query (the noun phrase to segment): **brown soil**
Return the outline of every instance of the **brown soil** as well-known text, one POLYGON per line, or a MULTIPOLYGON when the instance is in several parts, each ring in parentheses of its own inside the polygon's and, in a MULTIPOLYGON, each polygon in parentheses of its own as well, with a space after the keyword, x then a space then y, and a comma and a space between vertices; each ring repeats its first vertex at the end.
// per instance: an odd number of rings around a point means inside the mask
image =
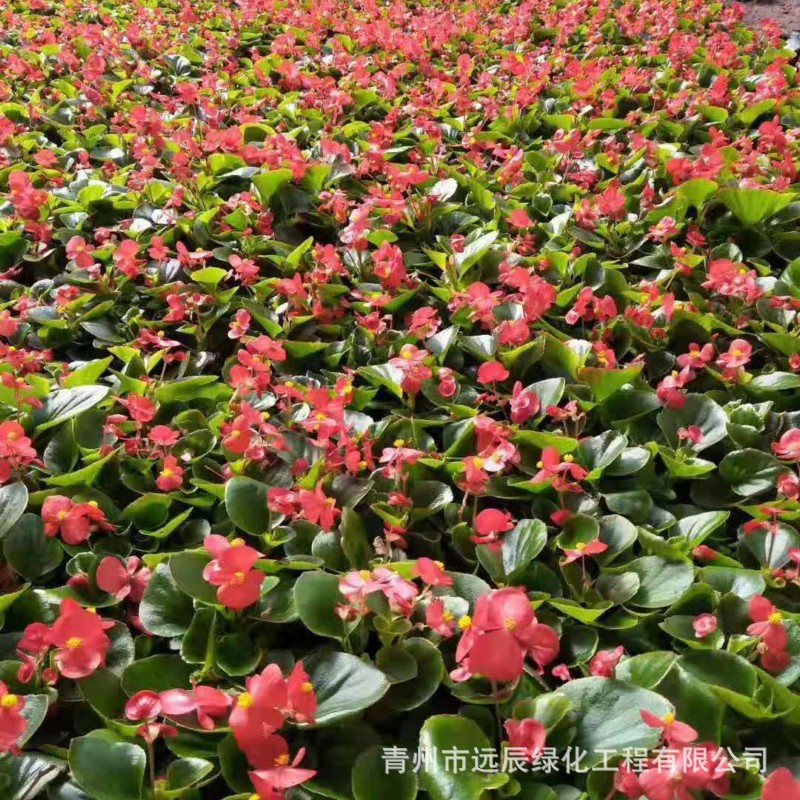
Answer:
POLYGON ((752 24, 757 24, 764 19, 771 19, 776 21, 787 37, 796 31, 800 31, 800 0, 749 0, 743 3, 747 11, 746 18, 752 24))

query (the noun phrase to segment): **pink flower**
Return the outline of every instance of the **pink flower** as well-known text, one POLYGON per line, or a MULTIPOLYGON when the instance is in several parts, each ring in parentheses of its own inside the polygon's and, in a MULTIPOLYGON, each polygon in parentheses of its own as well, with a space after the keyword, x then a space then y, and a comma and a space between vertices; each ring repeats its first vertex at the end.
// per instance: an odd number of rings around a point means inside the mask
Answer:
POLYGON ((717 629, 717 619, 713 614, 707 613, 696 616, 693 620, 693 626, 696 637, 702 639, 707 637, 717 629))
POLYGON ((519 751, 519 755, 526 761, 534 763, 542 754, 546 739, 546 729, 540 721, 530 718, 521 720, 507 720, 504 725, 508 740, 509 746, 519 751))
POLYGON ((800 461, 800 428, 794 428, 785 432, 778 441, 772 444, 773 452, 781 459, 792 461, 800 461))
POLYGON ((614 677, 616 667, 624 654, 624 647, 621 645, 614 649, 598 651, 592 658, 589 663, 589 671, 592 676, 610 678, 614 677))
POLYGON ((237 539, 230 542, 224 537, 216 534, 211 534, 204 539, 204 546, 215 558, 203 569, 203 578, 217 588, 217 598, 222 605, 235 610, 240 610, 254 604, 259 599, 261 586, 265 578, 265 574, 252 568, 262 554, 245 544, 243 540, 237 539))

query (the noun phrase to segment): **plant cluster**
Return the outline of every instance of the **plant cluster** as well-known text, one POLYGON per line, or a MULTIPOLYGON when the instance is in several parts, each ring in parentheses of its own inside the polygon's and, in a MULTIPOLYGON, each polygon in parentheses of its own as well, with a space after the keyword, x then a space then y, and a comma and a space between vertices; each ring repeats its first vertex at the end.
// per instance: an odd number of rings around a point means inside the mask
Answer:
POLYGON ((707 798, 797 800, 800 747, 800 191, 800 95, 794 58, 774 25, 747 28, 740 6, 699 0, 62 0, 8 0, 0 10, 0 764, 2 800, 415 800, 696 800, 707 798), (501 767, 453 769, 447 750, 496 754, 501 767), (388 770, 385 749, 415 756, 405 769, 388 770), (766 770, 744 757, 765 748, 766 770))

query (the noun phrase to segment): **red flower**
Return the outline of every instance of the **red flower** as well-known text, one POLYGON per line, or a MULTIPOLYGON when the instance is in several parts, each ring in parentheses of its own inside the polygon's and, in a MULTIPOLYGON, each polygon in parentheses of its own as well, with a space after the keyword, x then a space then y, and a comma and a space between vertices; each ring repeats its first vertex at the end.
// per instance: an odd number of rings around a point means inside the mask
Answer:
POLYGON ((113 595, 119 600, 129 597, 132 602, 136 603, 140 602, 152 574, 151 570, 142 566, 139 558, 132 555, 124 564, 117 558, 113 556, 106 556, 98 566, 95 577, 98 588, 113 595))
POLYGON ((325 496, 321 483, 316 486, 314 491, 301 489, 298 494, 298 501, 302 516, 310 522, 318 525, 325 531, 330 531, 334 526, 341 512, 336 507, 335 498, 325 496))
POLYGON ((75 503, 69 498, 59 495, 52 495, 44 499, 41 513, 44 524, 44 531, 47 536, 53 537, 60 533, 65 543, 71 545, 76 545, 85 541, 94 530, 101 529, 110 530, 114 527, 107 523, 104 512, 99 508, 95 502, 83 503, 75 503))
POLYGON ((302 769, 298 766, 306 753, 304 749, 299 750, 294 759, 290 761, 288 745, 281 736, 272 736, 265 743, 261 760, 271 765, 249 773, 259 800, 282 800, 284 790, 297 786, 313 778, 316 774, 316 770, 302 769))
POLYGON ((515 524, 514 518, 508 512, 504 512, 497 509, 486 509, 475 516, 474 525, 476 534, 470 537, 474 543, 492 546, 499 546, 498 541, 500 534, 513 529, 515 524))
POLYGON ((666 761, 655 759, 639 776, 639 787, 647 800, 693 800, 694 796, 693 792, 707 791, 718 796, 726 795, 729 791, 729 762, 719 752, 720 748, 713 744, 707 743, 674 747, 670 752, 670 758, 666 761))
POLYGON ((170 455, 165 458, 160 472, 157 478, 156 483, 159 489, 165 492, 173 491, 178 489, 182 486, 184 469, 179 466, 176 458, 170 455))
POLYGON ((747 629, 748 634, 759 637, 771 650, 784 651, 788 642, 788 635, 783 623, 782 613, 771 603, 761 595, 755 595, 750 599, 748 611, 750 618, 753 622, 747 629))
POLYGON ((509 376, 509 372, 500 362, 494 361, 489 361, 481 364, 477 372, 477 376, 478 382, 482 385, 488 385, 506 380, 509 376))
POLYGON ((203 578, 213 585, 218 587, 217 598, 222 605, 235 610, 243 609, 255 603, 259 598, 261 586, 266 576, 261 572, 251 568, 263 554, 238 539, 229 542, 225 537, 212 533, 204 539, 204 547, 215 557, 203 570, 203 578))
POLYGON ((674 714, 669 713, 660 718, 648 710, 642 709, 640 712, 641 717, 648 726, 662 729, 665 740, 669 746, 673 747, 677 745, 687 744, 696 740, 698 734, 696 730, 687 724, 676 720, 674 714))
POLYGON ((558 653, 559 647, 558 637, 552 629, 545 625, 538 623, 525 591, 518 587, 510 587, 489 592, 478 599, 474 618, 459 644, 456 656, 461 667, 452 674, 453 680, 466 680, 476 673, 491 681, 514 681, 521 674, 525 655, 530 655, 540 668, 552 661, 558 653))
POLYGON ((221 428, 223 436, 222 443, 224 447, 232 453, 240 455, 246 452, 251 445, 254 434, 251 429, 249 419, 244 415, 239 415, 230 423, 224 423, 221 428))
POLYGON ((695 425, 690 425, 685 428, 682 427, 678 429, 678 437, 679 441, 687 441, 694 446, 702 443, 704 437, 701 429, 695 425))
POLYGON ((229 719, 229 725, 240 748, 254 767, 261 767, 269 755, 265 746, 269 736, 282 726, 284 717, 280 709, 286 708, 288 700, 288 687, 277 664, 270 664, 260 674, 249 677, 246 682, 246 691, 238 695, 229 719))
POLYGON ((599 554, 607 551, 608 545, 597 539, 587 543, 579 542, 574 549, 564 549, 566 556, 560 563, 564 565, 571 563, 579 559, 583 560, 585 557, 599 554))
POLYGON ((541 756, 546 740, 546 730, 543 724, 537 720, 530 718, 519 720, 507 720, 504 725, 509 744, 512 748, 524 750, 522 757, 529 762, 534 762, 541 756))
POLYGON ((0 752, 8 752, 15 754, 19 752, 19 739, 25 732, 27 723, 21 712, 25 704, 25 698, 9 692, 7 685, 0 680, 0 752))
POLYGON ((524 209, 515 209, 508 215, 507 219, 510 225, 517 228, 522 228, 522 229, 531 227, 535 224, 530 218, 524 209))
POLYGON ((800 783, 787 768, 779 768, 769 775, 763 786, 761 796, 761 800, 800 800, 800 783))
POLYGON ((295 665, 287 680, 288 701, 287 708, 290 714, 297 722, 312 724, 317 710, 317 700, 313 684, 301 661, 298 661, 295 665))
POLYGON ((422 557, 416 560, 415 573, 427 586, 449 586, 453 585, 453 579, 444 572, 444 566, 441 562, 437 562, 427 557, 422 557))
POLYGON ((582 492, 581 487, 566 478, 570 478, 574 481, 582 481, 588 474, 587 470, 574 462, 574 457, 569 454, 564 455, 563 460, 556 447, 545 447, 541 455, 541 459, 537 465, 539 471, 530 481, 535 484, 549 480, 556 491, 563 491, 582 492))
POLYGON ((148 690, 142 690, 130 697, 126 703, 124 711, 126 718, 131 721, 138 722, 155 718, 162 713, 162 704, 158 693, 148 690))
POLYGON ((96 614, 84 609, 75 601, 67 597, 61 602, 60 615, 51 628, 51 643, 56 649, 55 662, 61 674, 68 678, 82 678, 91 674, 99 667, 104 666, 106 655, 110 641, 105 631, 115 625, 112 621, 104 620, 96 614))
POLYGON ((201 685, 195 685, 191 691, 179 689, 172 689, 162 692, 159 697, 164 714, 173 717, 181 717, 196 711, 198 722, 204 730, 213 730, 215 726, 215 718, 220 718, 226 716, 232 700, 229 695, 213 687, 201 685))
POLYGON ((446 608, 444 601, 438 599, 433 601, 427 606, 425 623, 432 631, 445 638, 450 638, 453 634, 453 630, 455 623, 454 614, 446 608))
POLYGON ((521 382, 516 382, 512 391, 512 397, 510 403, 511 417, 511 421, 516 424, 522 424, 530 418, 539 415, 541 404, 538 396, 533 392, 523 388, 521 382))

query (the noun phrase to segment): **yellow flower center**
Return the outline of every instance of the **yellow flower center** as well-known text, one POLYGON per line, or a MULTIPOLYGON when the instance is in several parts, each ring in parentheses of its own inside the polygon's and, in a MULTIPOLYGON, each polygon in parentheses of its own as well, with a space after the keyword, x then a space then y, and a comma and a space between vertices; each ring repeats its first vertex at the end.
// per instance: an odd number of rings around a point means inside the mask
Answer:
POLYGON ((743 355, 743 351, 737 348, 735 348, 730 352, 736 357, 740 357, 743 355))
POLYGON ((567 463, 572 463, 574 460, 574 456, 570 455, 572 454, 568 454, 563 457, 564 462, 567 463))
POLYGON ((780 624, 782 621, 782 612, 776 611, 770 614, 768 618, 768 622, 772 624, 780 624))
POLYGON ((324 421, 326 419, 326 415, 325 414, 321 412, 317 412, 316 417, 316 419, 320 421, 324 421))
POLYGON ((448 623, 452 622, 454 618, 454 614, 451 611, 447 610, 443 612, 442 617, 443 621, 448 623))
POLYGON ((662 721, 665 725, 669 725, 675 722, 675 715, 671 712, 666 714, 662 717, 662 721))
POLYGON ((303 694, 311 694, 314 690, 314 686, 309 680, 301 684, 300 689, 303 694))
POLYGON ((10 709, 15 707, 18 703, 18 699, 16 695, 12 694, 7 694, 0 700, 0 704, 3 708, 10 709))
POLYGON ((253 704, 253 699, 251 695, 247 692, 243 692, 238 696, 237 701, 237 706, 243 708, 250 708, 253 704))
POLYGON ((371 577, 371 572, 368 570, 360 570, 359 573, 360 577, 364 579, 365 580, 369 580, 371 577))
POLYGON ((405 440, 399 438, 395 440, 394 439, 393 446, 396 448, 402 448, 405 444, 405 440))
POLYGON ((58 519, 62 520, 66 518, 68 516, 68 512, 63 510, 59 512, 58 513, 58 519))
POLYGON ((240 436, 241 435, 241 431, 237 429, 233 429, 235 430, 231 431, 230 436, 232 438, 236 438, 240 436))
POLYGON ((163 477, 167 478, 172 477, 174 473, 172 469, 169 468, 165 469, 161 472, 161 477, 163 477))
POLYGON ((478 468, 482 468, 483 467, 485 463, 485 459, 484 459, 480 457, 475 457, 473 464, 478 468))
POLYGON ((239 537, 236 538, 230 541, 230 546, 232 547, 236 547, 243 546, 245 543, 243 539, 239 537))
POLYGON ((289 764, 289 754, 282 754, 276 758, 275 762, 276 766, 285 766, 289 764))
POLYGON ((512 631, 516 629, 517 623, 515 619, 511 618, 506 618, 504 621, 504 626, 507 631, 512 631))
POLYGON ((87 503, 92 507, 97 509, 98 505, 97 501, 92 500, 87 503))
POLYGON ((82 639, 78 637, 70 637, 66 642, 66 646, 71 649, 74 649, 80 647, 82 643, 82 639))
POLYGON ((584 551, 586 547, 586 543, 581 542, 577 544, 575 549, 579 552, 583 552, 584 551))
POLYGON ((406 360, 407 360, 411 359, 413 354, 410 351, 406 350, 401 353, 401 357, 406 360))
POLYGON ((245 573, 241 571, 238 571, 234 573, 232 582, 236 584, 243 584, 245 580, 245 573))
POLYGON ((464 615, 458 619, 458 626, 461 630, 465 630, 472 626, 472 618, 468 615, 464 615))

